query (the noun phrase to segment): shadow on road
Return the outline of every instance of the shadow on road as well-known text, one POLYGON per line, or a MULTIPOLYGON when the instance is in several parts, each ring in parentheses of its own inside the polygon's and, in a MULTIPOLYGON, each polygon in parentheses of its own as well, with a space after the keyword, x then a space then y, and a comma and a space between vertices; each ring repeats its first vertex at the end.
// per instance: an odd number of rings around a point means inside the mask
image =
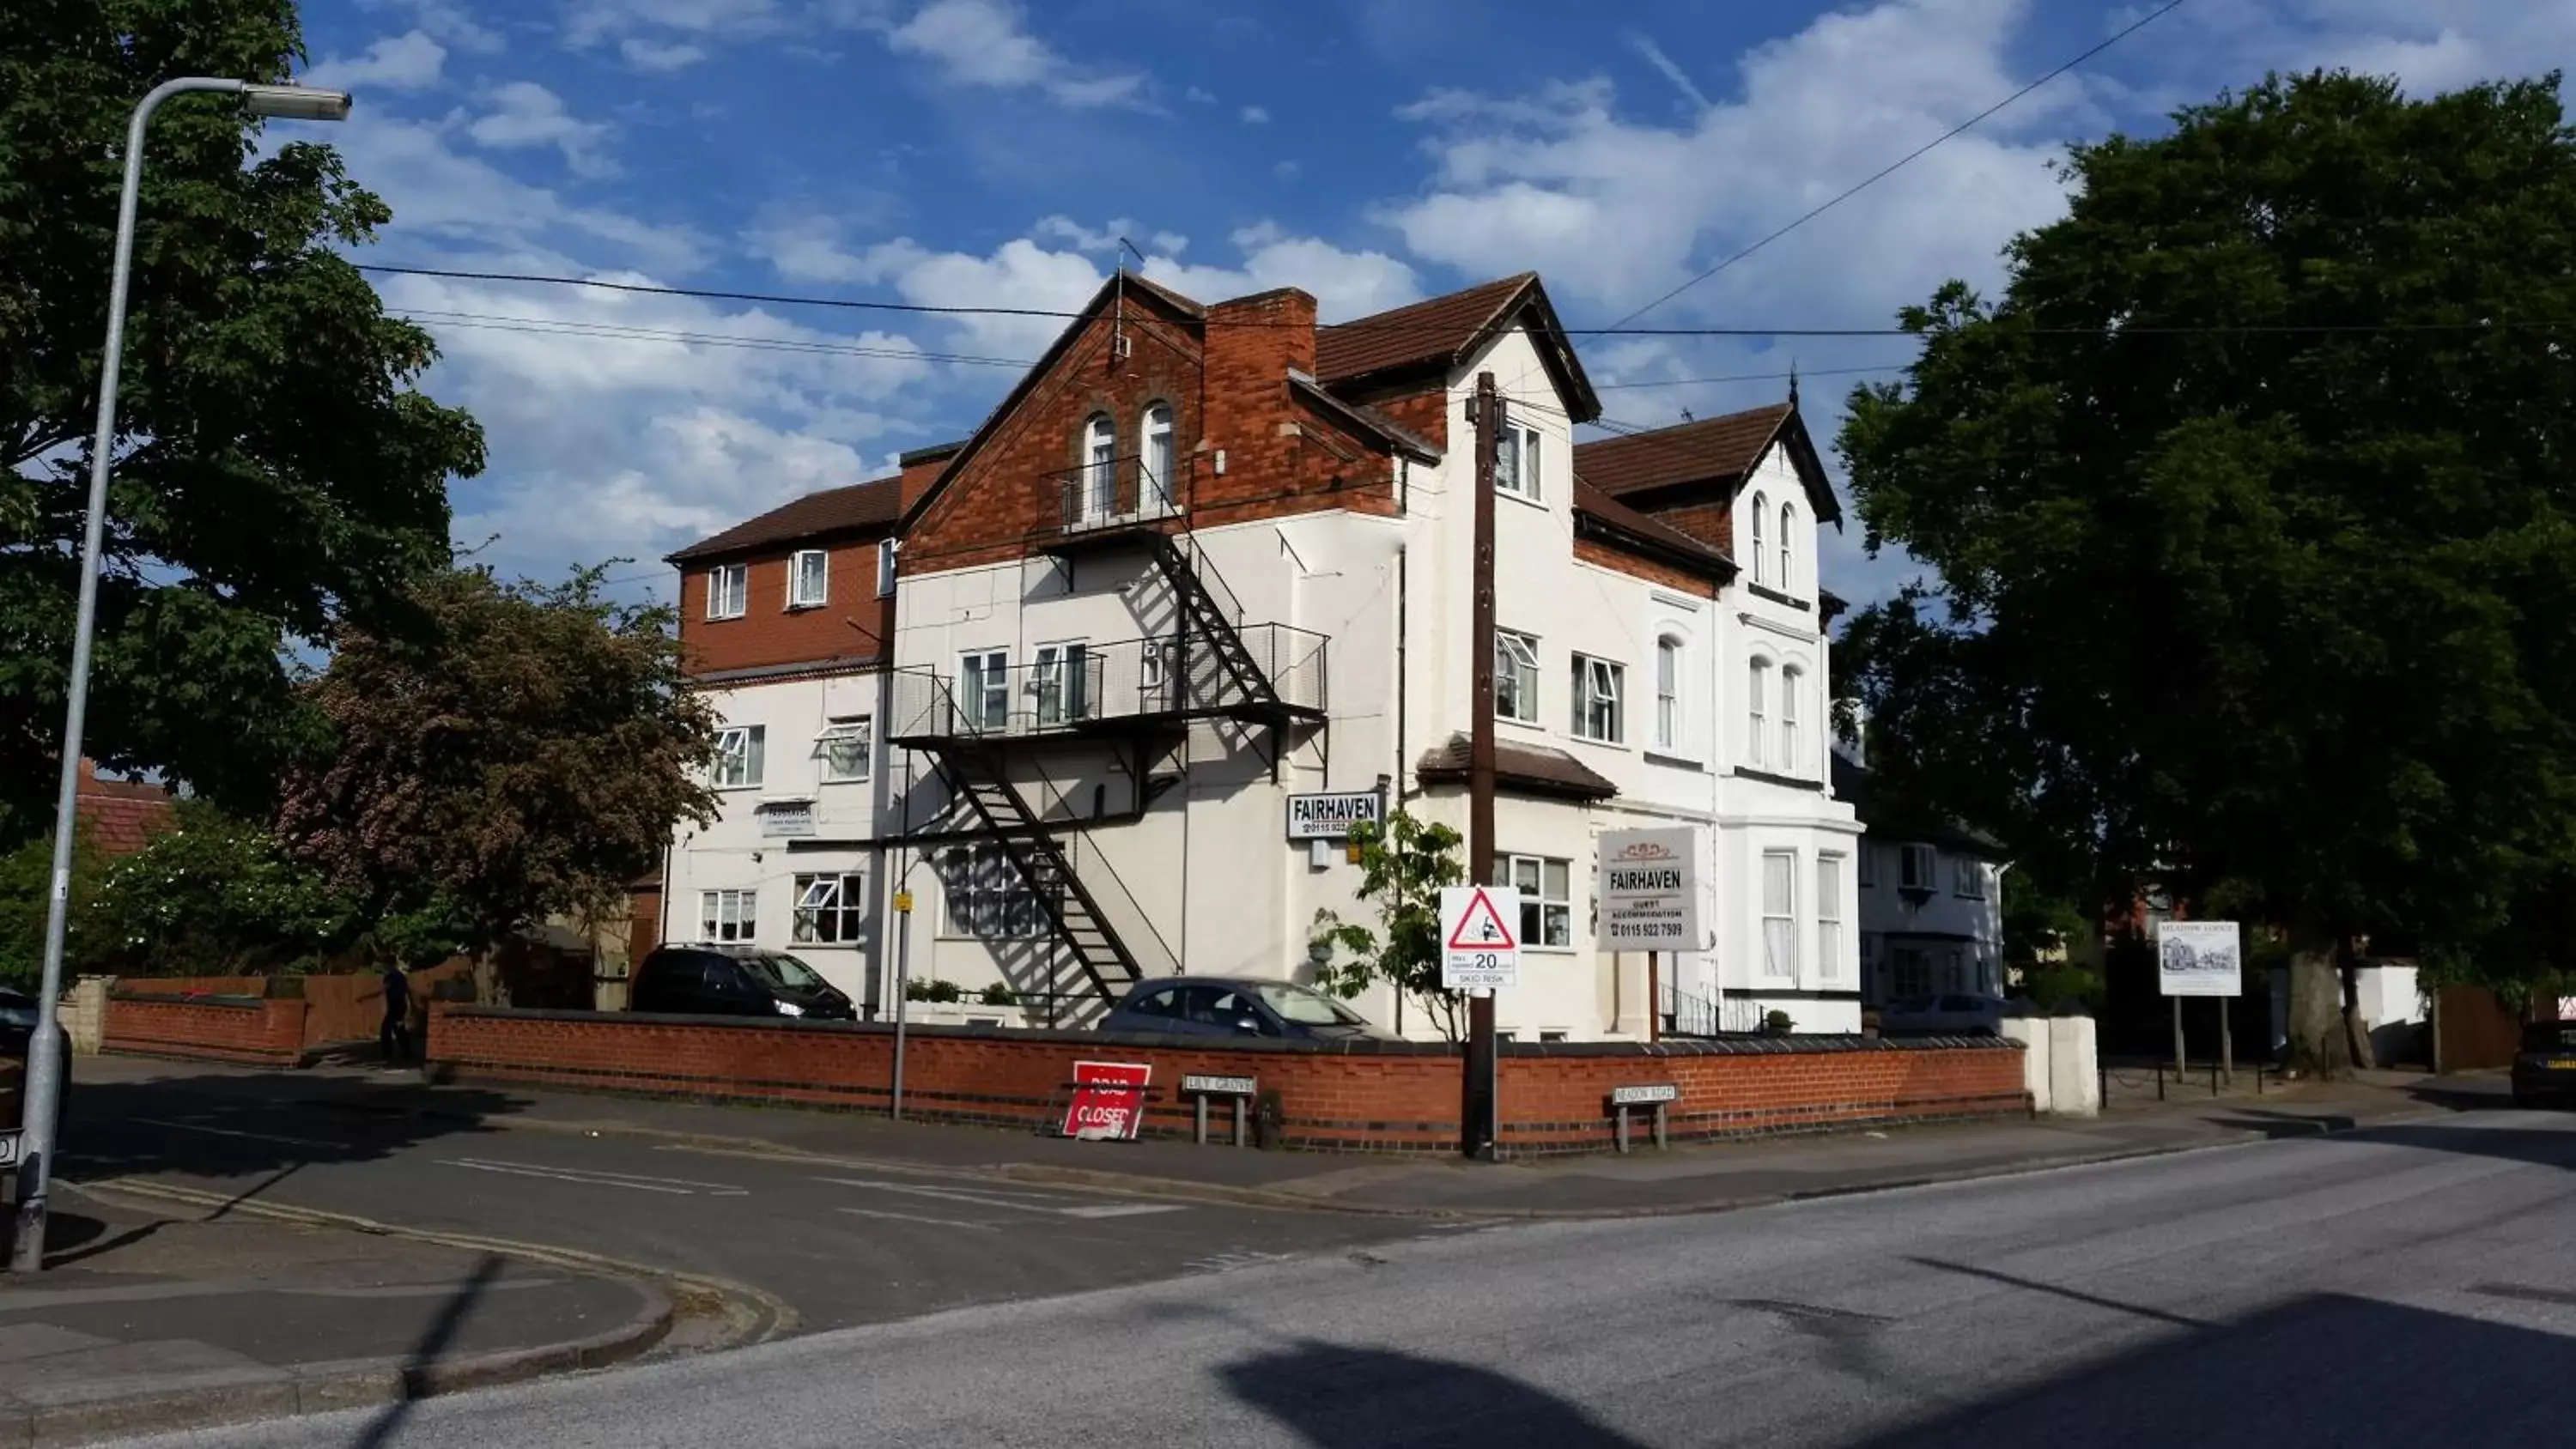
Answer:
POLYGON ((76 1082, 69 1094, 63 1140, 63 1176, 69 1181, 94 1183, 122 1177, 176 1177, 215 1181, 231 1195, 222 1212, 253 1199, 309 1165, 378 1160, 434 1139, 499 1130, 489 1119, 522 1110, 524 1101, 496 1091, 445 1088, 430 1105, 419 1088, 279 1073, 194 1075, 175 1069, 173 1074, 135 1081, 76 1082))
MULTIPOLYGON (((2422 1446, 2564 1443, 2576 1413, 2576 1345, 2555 1334, 2435 1311, 2338 1295, 2320 1294, 2224 1325, 2176 1331, 2143 1348, 2093 1361, 2044 1380, 1858 1441, 1868 1449, 2039 1444, 2265 1449, 2291 1444, 2422 1446)), ((2470 1289, 2503 1298, 2530 1291, 2470 1289)))
POLYGON ((1370 1449, 1389 1444, 1487 1449, 1639 1449, 1637 1442, 1606 1428, 1573 1404, 1503 1374, 1478 1367, 1397 1352, 1298 1340, 1219 1369, 1219 1379, 1234 1397, 1286 1427, 1316 1449, 1370 1449))
POLYGON ((500 1256, 487 1254, 479 1261, 473 1274, 459 1286, 407 1357, 403 1373, 404 1395, 384 1407, 351 1444, 350 1449, 381 1449, 391 1443, 410 1414, 416 1400, 438 1390, 434 1375, 442 1354, 453 1343, 471 1313, 507 1265, 500 1256))

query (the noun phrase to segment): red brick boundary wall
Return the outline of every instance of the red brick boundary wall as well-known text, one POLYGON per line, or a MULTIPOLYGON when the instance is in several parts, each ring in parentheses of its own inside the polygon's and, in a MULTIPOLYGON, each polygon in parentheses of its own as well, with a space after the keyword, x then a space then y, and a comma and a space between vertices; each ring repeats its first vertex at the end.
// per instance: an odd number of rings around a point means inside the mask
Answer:
POLYGON ((173 997, 167 994, 112 991, 107 999, 102 1045, 106 1052, 284 1067, 298 1067, 303 1061, 306 1003, 300 998, 274 999, 240 996, 173 997))
MULTIPOLYGON (((2028 1115, 2019 1045, 1995 1038, 1888 1041, 1854 1036, 1661 1043, 1506 1044, 1500 1066, 1504 1151, 1519 1156, 1608 1150, 1615 1135, 1605 1102, 1611 1086, 1670 1082, 1680 1089, 1669 1116, 1673 1138, 1688 1141, 1892 1124, 2028 1115)), ((1151 1063, 1145 1134, 1187 1136, 1194 1114, 1177 1089, 1184 1074, 1249 1075, 1280 1098, 1284 1145, 1313 1151, 1454 1152, 1460 1135, 1461 1056, 1446 1044, 1261 1042, 1213 1044, 1187 1038, 920 1026, 909 1031, 905 1111, 923 1119, 1035 1129, 1058 1123, 1076 1059, 1151 1063)), ((434 1004, 428 1062, 441 1079, 534 1085, 666 1097, 884 1111, 889 1097, 891 1026, 504 1009, 434 1004)))

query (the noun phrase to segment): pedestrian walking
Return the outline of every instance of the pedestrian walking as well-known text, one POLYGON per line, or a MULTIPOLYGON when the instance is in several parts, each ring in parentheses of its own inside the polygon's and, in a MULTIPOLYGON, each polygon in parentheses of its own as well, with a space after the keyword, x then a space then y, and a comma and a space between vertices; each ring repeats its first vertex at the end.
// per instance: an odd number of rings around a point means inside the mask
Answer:
POLYGON ((388 962, 383 971, 384 1013, 379 1045, 386 1065, 402 1065, 411 1061, 411 1033, 409 1023, 410 992, 407 975, 398 962, 388 962))

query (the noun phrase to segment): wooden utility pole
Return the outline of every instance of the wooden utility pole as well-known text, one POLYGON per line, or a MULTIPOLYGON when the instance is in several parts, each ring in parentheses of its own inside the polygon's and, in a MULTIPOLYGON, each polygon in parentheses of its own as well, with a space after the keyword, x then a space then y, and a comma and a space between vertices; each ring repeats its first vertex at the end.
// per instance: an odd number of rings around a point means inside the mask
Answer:
MULTIPOLYGON (((1472 884, 1492 884, 1494 876, 1495 706, 1495 616, 1494 599, 1495 473, 1504 417, 1493 373, 1481 372, 1474 397, 1475 461, 1473 524, 1471 749, 1469 767, 1468 875, 1472 884)), ((1494 1160, 1498 1131, 1496 1004, 1491 988, 1471 991, 1462 1120, 1462 1148, 1471 1159, 1494 1160)))

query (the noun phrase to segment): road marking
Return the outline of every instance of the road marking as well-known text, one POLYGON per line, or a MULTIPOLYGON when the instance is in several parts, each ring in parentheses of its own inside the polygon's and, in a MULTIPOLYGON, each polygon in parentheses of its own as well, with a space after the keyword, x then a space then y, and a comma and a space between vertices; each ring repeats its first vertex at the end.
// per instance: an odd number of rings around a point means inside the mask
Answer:
POLYGON ((468 1158, 442 1160, 444 1164, 506 1175, 533 1177, 590 1185, 630 1189, 674 1195, 749 1196, 749 1189, 727 1184, 685 1179, 651 1177, 594 1170, 468 1158))
POLYGON ((218 1136, 260 1141, 299 1147, 327 1149, 337 1151, 352 1150, 353 1145, 345 1142, 314 1139, 209 1126, 169 1119, 144 1117, 132 1117, 125 1120, 135 1123, 218 1136))
POLYGON ((1023 1212, 1091 1220, 1185 1211, 1187 1205, 1151 1203, 1115 1203, 1073 1206, 1056 1205, 1059 1200, 1038 1194, 944 1188, 867 1179, 820 1177, 816 1181, 880 1191, 910 1194, 1023 1212), (1034 1203, 1012 1200, 1016 1198, 1036 1199, 1034 1203))
POLYGON ((861 1217, 929 1224, 991 1232, 1002 1231, 999 1225, 947 1218, 844 1206, 836 1209, 843 1213, 861 1217))

